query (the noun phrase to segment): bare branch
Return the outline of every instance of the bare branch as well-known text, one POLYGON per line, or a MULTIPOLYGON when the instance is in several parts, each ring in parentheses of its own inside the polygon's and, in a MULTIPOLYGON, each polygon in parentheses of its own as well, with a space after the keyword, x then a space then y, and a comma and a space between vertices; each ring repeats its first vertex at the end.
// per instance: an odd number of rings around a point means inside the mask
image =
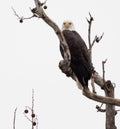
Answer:
POLYGON ((90 17, 88 21, 87 17, 86 19, 89 25, 88 30, 88 38, 89 50, 91 50, 95 42, 97 42, 98 43, 102 38, 104 34, 104 33, 99 37, 96 35, 93 41, 91 43, 91 28, 93 20, 94 20, 90 13, 89 14, 90 17))
POLYGON ((32 107, 31 114, 32 112, 31 116, 32 120, 31 119, 32 125, 32 129, 34 129, 34 126, 36 126, 36 129, 38 128, 38 120, 36 114, 34 112, 34 89, 32 89, 32 107))
POLYGON ((14 112, 14 116, 13 123, 13 129, 17 128, 15 126, 16 119, 16 115, 17 107, 14 112))
POLYGON ((100 37, 97 37, 96 42, 99 43, 103 37, 104 36, 104 32, 100 37))
POLYGON ((96 35, 91 45, 91 47, 93 47, 96 41, 96 43, 99 43, 100 42, 104 34, 104 33, 99 37, 96 35))
POLYGON ((94 45, 98 37, 96 36, 98 35, 96 35, 92 43, 91 44, 91 50, 94 45))
POLYGON ((91 52, 91 26, 94 19, 93 18, 89 12, 90 19, 89 20, 86 18, 89 25, 88 30, 88 39, 89 49, 91 52))
POLYGON ((103 103, 108 104, 119 106, 120 106, 120 99, 116 99, 115 97, 115 99, 111 97, 105 97, 92 93, 89 91, 83 91, 83 95, 90 99, 95 100, 95 101, 103 103))
POLYGON ((17 13, 13 7, 11 7, 14 13, 14 15, 18 18, 20 23, 23 23, 23 20, 31 19, 32 18, 37 16, 35 15, 33 15, 29 17, 24 18, 23 16, 20 17, 17 13))
POLYGON ((106 109, 102 109, 102 107, 103 103, 102 102, 101 106, 96 105, 97 112, 106 112, 106 109))
POLYGON ((28 121, 32 122, 32 121, 24 112, 24 115, 27 119, 28 121))
POLYGON ((14 15, 18 17, 18 19, 22 19, 21 18, 17 13, 13 7, 11 7, 12 11, 13 9, 14 15))
POLYGON ((105 61, 102 61, 102 65, 103 75, 103 83, 105 83, 105 63, 107 62, 107 58, 105 61))
MULTIPOLYGON (((34 89, 32 89, 32 114, 34 114, 34 89)), ((33 116, 32 119, 32 129, 34 129, 34 124, 33 126, 34 120, 33 116)))
POLYGON ((103 32, 102 36, 98 37, 97 34, 92 42, 91 41, 91 29, 92 23, 94 20, 91 14, 89 13, 90 18, 88 20, 86 17, 86 19, 88 23, 88 37, 89 51, 91 60, 92 62, 92 47, 94 46, 95 42, 98 43, 102 38, 104 34, 103 32))
POLYGON ((24 111, 24 115, 28 120, 29 121, 30 121, 32 125, 32 129, 34 129, 35 126, 36 128, 37 129, 38 129, 38 120, 36 114, 34 112, 34 88, 32 91, 32 106, 31 107, 33 108, 31 108, 28 106, 26 106, 26 109, 24 111))

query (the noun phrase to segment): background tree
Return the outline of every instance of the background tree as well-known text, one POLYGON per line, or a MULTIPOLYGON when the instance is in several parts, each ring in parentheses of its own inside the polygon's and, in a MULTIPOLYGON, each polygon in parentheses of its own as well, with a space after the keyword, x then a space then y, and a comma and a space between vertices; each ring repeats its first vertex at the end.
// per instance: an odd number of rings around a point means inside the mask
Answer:
MULTIPOLYGON (((118 99, 114 98, 114 86, 111 82, 110 80, 106 80, 105 77, 105 68, 104 66, 106 62, 106 60, 102 62, 103 75, 102 77, 95 71, 92 78, 92 83, 93 91, 95 92, 83 92, 83 95, 89 98, 90 99, 106 104, 106 108, 104 109, 102 109, 102 106, 96 106, 97 110, 101 112, 106 112, 106 129, 116 129, 115 122, 115 117, 116 113, 115 106, 120 106, 120 99, 118 99), (94 86, 94 82, 98 85, 96 86, 100 86, 103 91, 104 89, 105 95, 106 96, 101 96, 96 94, 95 91, 94 86)), ((57 26, 55 22, 54 22, 48 17, 44 11, 44 9, 47 9, 46 2, 42 3, 40 1, 36 0, 34 0, 36 7, 32 9, 31 10, 33 14, 32 16, 27 18, 21 17, 16 13, 14 9, 13 10, 15 14, 19 19, 21 23, 26 19, 30 19, 34 17, 42 18, 47 24, 53 28, 59 39, 63 45, 65 49, 64 54, 66 58, 65 57, 64 61, 60 61, 60 62, 59 66, 63 73, 67 74, 69 72, 70 68, 69 69, 70 59, 70 53, 67 44, 61 31, 58 26, 57 26)), ((103 35, 99 37, 97 36, 96 35, 92 42, 91 41, 91 26, 93 19, 93 18, 90 14, 90 19, 87 19, 88 23, 89 23, 88 32, 89 50, 91 54, 91 59, 92 57, 92 48, 95 42, 97 42, 98 43, 101 39, 103 35)), ((73 75, 69 75, 72 77, 73 77, 73 75)))

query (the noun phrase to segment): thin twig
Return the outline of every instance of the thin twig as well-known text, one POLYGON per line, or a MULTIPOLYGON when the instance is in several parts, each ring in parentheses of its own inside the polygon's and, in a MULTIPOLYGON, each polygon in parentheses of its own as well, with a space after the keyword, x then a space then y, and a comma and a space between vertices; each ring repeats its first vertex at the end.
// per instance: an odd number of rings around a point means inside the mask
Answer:
POLYGON ((96 42, 99 43, 103 37, 104 35, 104 33, 101 33, 103 34, 99 37, 97 37, 96 42))
POLYGON ((32 16, 28 17, 19 16, 13 7, 10 8, 13 10, 15 16, 18 18, 20 23, 22 23, 24 19, 25 20, 32 19, 34 17, 35 17, 37 16, 33 14, 32 16))
POLYGON ((91 44, 91 50, 94 45, 98 37, 97 38, 97 34, 91 44))
POLYGON ((100 107, 101 109, 103 105, 103 102, 100 107))
POLYGON ((99 37, 96 35, 91 45, 91 47, 93 47, 96 41, 96 43, 99 43, 100 42, 104 34, 104 33, 99 37))
POLYGON ((102 109, 103 104, 102 102, 101 106, 96 105, 97 112, 106 112, 106 109, 102 109))
MULTIPOLYGON (((32 89, 32 114, 34 114, 34 89, 32 89)), ((34 124, 33 126, 34 118, 32 116, 32 129, 34 129, 34 124)))
POLYGON ((104 61, 102 61, 102 65, 103 75, 103 83, 105 83, 105 64, 107 60, 107 59, 104 61))
MULTIPOLYGON (((90 51, 90 56, 92 56, 92 50, 91 49, 93 49, 91 48, 91 25, 92 25, 92 21, 94 20, 90 13, 89 13, 90 19, 89 20, 86 18, 89 25, 89 27, 88 27, 88 44, 89 44, 89 51, 90 51)), ((92 58, 92 57, 91 58, 92 58)))
POLYGON ((29 121, 32 123, 32 121, 24 112, 24 115, 27 119, 29 121))
POLYGON ((17 13, 13 7, 10 8, 13 10, 15 16, 17 16, 20 20, 21 18, 17 13))
MULTIPOLYGON (((32 111, 35 111, 34 110, 34 89, 32 89, 32 111)), ((33 113, 34 113, 35 112, 33 112, 33 113)))
POLYGON ((17 128, 16 127, 15 123, 16 121, 16 115, 17 107, 14 112, 14 116, 13 123, 13 129, 17 128))
POLYGON ((34 121, 36 124, 35 125, 36 129, 38 129, 38 121, 37 114, 35 118, 34 117, 34 121))

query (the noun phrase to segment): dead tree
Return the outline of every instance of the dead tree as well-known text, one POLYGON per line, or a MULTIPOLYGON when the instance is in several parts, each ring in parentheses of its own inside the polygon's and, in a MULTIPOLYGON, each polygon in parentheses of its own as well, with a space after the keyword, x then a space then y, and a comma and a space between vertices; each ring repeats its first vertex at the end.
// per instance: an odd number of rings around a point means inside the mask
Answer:
MULTIPOLYGON (((31 124, 31 129, 38 129, 38 121, 37 116, 34 111, 34 88, 32 91, 32 106, 31 107, 27 106, 25 106, 25 108, 24 112, 23 112, 25 117, 31 124)), ((17 109, 16 107, 14 111, 13 124, 13 129, 16 129, 16 115, 17 109)))
MULTIPOLYGON (((105 70, 104 66, 106 62, 106 60, 102 62, 103 70, 103 74, 102 78, 95 70, 92 76, 92 82, 93 92, 89 91, 83 91, 83 95, 92 100, 95 101, 102 103, 103 104, 101 105, 106 104, 106 108, 104 109, 102 109, 102 106, 96 106, 96 109, 101 112, 105 112, 106 114, 106 129, 117 129, 116 125, 115 124, 115 117, 116 113, 115 106, 120 106, 120 99, 114 98, 114 86, 110 80, 105 80, 105 70), (105 96, 102 96, 95 93, 95 89, 94 88, 96 86, 99 86, 105 92, 105 96), (96 85, 94 86, 94 83, 98 85, 96 85)), ((60 61, 59 66, 59 67, 63 73, 64 73, 68 76, 69 75, 74 81, 76 77, 71 70, 70 65, 71 57, 69 49, 65 39, 61 31, 58 26, 54 21, 49 18, 45 12, 45 9, 47 9, 46 2, 46 0, 43 4, 42 2, 38 0, 34 0, 35 6, 35 8, 31 9, 32 14, 33 15, 27 18, 21 17, 17 14, 15 10, 13 8, 14 14, 20 19, 18 20, 22 23, 25 19, 30 19, 35 17, 40 18, 45 22, 54 30, 60 41, 60 42, 64 48, 64 60, 60 61)), ((93 18, 89 13, 90 18, 88 20, 87 18, 88 24, 88 35, 89 51, 91 55, 91 60, 92 58, 92 47, 93 47, 95 42, 97 43, 102 39, 103 35, 99 37, 97 36, 96 35, 94 39, 91 43, 91 27, 93 19, 93 18)))

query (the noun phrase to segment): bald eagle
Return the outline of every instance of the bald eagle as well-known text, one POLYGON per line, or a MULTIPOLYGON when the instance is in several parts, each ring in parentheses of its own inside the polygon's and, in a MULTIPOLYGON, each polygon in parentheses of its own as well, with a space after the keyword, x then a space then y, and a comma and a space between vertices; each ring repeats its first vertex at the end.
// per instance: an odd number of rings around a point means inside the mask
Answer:
MULTIPOLYGON (((63 23, 62 28, 62 32, 68 45, 70 51, 71 57, 71 59, 70 66, 72 70, 76 76, 78 80, 78 82, 82 85, 82 89, 88 88, 88 80, 91 78, 93 66, 92 65, 89 53, 86 45, 84 41, 79 34, 75 31, 73 23, 70 21, 66 21, 64 22, 63 23)), ((63 50, 61 44, 60 45, 60 49, 62 57, 64 58, 63 50)))

